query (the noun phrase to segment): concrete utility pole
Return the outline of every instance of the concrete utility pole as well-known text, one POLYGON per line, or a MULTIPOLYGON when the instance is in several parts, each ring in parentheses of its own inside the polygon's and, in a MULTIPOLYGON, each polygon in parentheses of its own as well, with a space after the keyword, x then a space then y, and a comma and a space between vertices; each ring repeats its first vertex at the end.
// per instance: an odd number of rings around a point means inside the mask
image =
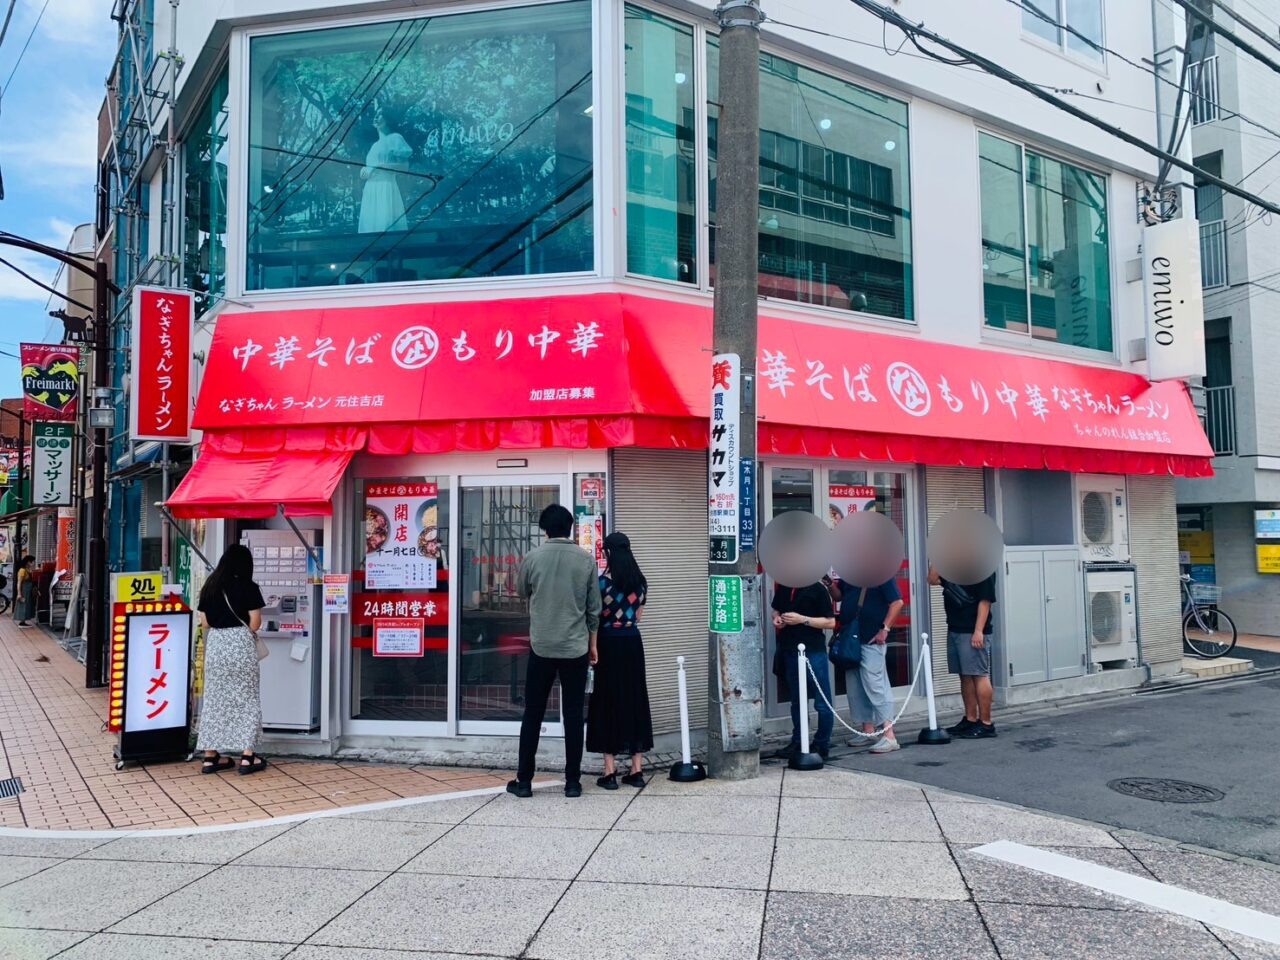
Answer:
POLYGON ((763 628, 761 587, 755 545, 757 509, 756 418, 759 138, 759 23, 765 18, 756 0, 726 0, 717 10, 720 27, 719 115, 717 153, 717 230, 715 239, 714 344, 709 501, 711 633, 709 667, 708 764, 711 776, 727 779, 758 777, 763 699, 763 628))

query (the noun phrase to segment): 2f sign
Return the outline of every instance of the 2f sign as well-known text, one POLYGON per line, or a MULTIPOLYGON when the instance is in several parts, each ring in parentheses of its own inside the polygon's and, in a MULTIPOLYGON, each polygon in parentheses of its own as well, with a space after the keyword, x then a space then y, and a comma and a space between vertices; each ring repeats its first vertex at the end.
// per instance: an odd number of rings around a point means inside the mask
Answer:
POLYGON ((1147 227, 1143 233, 1143 276, 1146 307, 1148 379, 1157 381, 1203 377, 1205 372, 1204 325, 1198 223, 1195 219, 1184 218, 1147 227))

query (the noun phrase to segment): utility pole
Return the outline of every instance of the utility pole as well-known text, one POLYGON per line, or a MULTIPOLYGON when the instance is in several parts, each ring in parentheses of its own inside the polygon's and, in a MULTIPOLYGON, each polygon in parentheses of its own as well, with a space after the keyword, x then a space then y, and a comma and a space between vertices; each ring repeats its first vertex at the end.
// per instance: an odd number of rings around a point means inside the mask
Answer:
POLYGON ((758 266, 759 126, 759 25, 764 17, 757 0, 725 0, 717 9, 720 28, 719 116, 717 151, 717 229, 715 239, 716 279, 714 293, 711 446, 709 479, 710 601, 708 764, 712 777, 745 780, 759 775, 763 693, 763 602, 755 545, 757 460, 756 389, 758 266))

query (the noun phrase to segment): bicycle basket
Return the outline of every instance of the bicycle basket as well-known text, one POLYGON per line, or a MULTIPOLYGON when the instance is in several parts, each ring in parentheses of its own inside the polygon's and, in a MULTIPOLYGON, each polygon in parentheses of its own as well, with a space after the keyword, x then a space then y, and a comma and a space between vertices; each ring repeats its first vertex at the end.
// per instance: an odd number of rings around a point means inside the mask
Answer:
POLYGON ((1192 597, 1197 603, 1216 604, 1221 600, 1221 588, 1218 584, 1204 583, 1192 583, 1190 586, 1192 597))

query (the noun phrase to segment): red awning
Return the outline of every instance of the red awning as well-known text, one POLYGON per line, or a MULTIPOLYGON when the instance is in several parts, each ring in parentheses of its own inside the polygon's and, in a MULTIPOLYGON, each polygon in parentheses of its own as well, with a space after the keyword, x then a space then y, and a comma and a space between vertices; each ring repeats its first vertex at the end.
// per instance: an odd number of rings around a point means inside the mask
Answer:
MULTIPOLYGON (((195 416, 208 449, 236 452, 365 450, 386 455, 506 449, 706 446, 711 316, 709 305, 609 293, 528 299, 223 314, 218 320, 195 416)), ((915 336, 872 333, 837 322, 819 323, 760 317, 757 385, 761 451, 766 453, 954 465, 1035 468, 1093 472, 1210 475, 1212 451, 1183 383, 1155 383, 1120 369, 926 341, 915 336)))
POLYGON ((205 445, 192 467, 166 504, 176 517, 187 519, 210 518, 263 518, 275 516, 282 506, 286 516, 330 515, 333 493, 354 454, 353 450, 278 450, 270 453, 250 452, 229 453, 215 445, 205 445))

